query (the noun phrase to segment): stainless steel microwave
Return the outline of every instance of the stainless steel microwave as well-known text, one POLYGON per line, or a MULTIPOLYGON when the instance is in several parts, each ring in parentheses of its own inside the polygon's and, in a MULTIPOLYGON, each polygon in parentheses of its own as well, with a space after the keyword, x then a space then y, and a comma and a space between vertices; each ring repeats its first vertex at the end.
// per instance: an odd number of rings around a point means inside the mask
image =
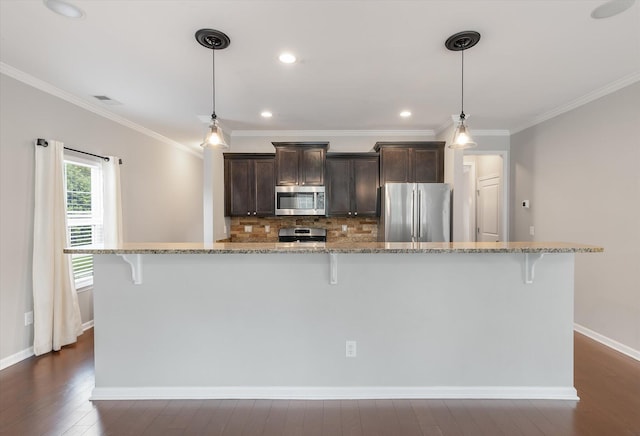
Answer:
POLYGON ((325 203, 325 186, 275 186, 275 215, 319 215, 323 216, 326 214, 325 203))

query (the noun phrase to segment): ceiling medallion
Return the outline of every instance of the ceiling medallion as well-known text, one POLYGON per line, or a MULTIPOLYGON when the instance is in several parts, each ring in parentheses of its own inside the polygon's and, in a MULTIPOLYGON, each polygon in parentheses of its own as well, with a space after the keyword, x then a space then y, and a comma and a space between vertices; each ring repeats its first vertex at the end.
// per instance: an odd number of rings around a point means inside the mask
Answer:
POLYGON ((468 49, 476 45, 479 41, 481 36, 479 32, 473 31, 464 31, 455 34, 451 36, 446 40, 445 44, 446 48, 452 51, 459 51, 468 49))
POLYGON ((230 38, 224 33, 220 31, 212 29, 201 29, 196 32, 195 37, 198 42, 203 46, 207 48, 216 50, 221 49, 227 48, 230 44, 230 38))

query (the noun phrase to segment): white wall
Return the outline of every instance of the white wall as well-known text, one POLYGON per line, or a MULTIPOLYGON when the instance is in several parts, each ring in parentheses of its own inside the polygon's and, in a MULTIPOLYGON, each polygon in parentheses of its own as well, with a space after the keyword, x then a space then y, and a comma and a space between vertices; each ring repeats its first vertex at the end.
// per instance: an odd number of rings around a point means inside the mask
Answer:
MULTIPOLYGON (((121 168, 124 237, 126 241, 198 241, 202 239, 202 160, 196 156, 163 143, 34 88, 5 75, 0 75, 0 177, 1 209, 0 234, 0 361, 32 346, 32 326, 25 327, 23 313, 32 310, 31 258, 32 254, 34 140, 39 137, 59 140, 72 147, 97 154, 119 155, 124 162, 121 168)), ((84 323, 92 319, 92 292, 79 293, 84 323)))
POLYGON ((477 177, 479 178, 493 176, 501 176, 503 168, 502 165, 502 160, 501 156, 497 155, 478 155, 474 156, 477 166, 477 177))
POLYGON ((637 83, 552 119, 513 135, 511 141, 511 161, 513 181, 512 235, 518 240, 559 241, 579 242, 604 246, 604 254, 591 255, 576 255, 576 285, 575 322, 635 350, 640 350, 640 277, 637 270, 640 262, 640 141, 638 130, 640 123, 640 83, 637 83), (524 209, 518 204, 525 199, 531 200, 531 209, 524 209), (529 237, 529 228, 535 226, 535 237, 529 237))

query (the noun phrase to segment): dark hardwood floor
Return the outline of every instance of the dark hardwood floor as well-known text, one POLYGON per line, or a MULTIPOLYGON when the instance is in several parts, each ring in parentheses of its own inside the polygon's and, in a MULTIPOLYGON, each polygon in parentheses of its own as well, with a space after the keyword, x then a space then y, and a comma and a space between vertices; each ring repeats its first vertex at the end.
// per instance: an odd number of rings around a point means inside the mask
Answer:
POLYGON ((289 435, 439 435, 547 435, 640 436, 640 362, 611 350, 579 334, 575 334, 575 383, 582 401, 508 400, 369 400, 347 401, 225 400, 137 401, 110 401, 92 402, 88 400, 93 384, 93 330, 88 330, 77 344, 65 348, 63 352, 28 359, 0 372, 0 435, 42 435, 289 435))

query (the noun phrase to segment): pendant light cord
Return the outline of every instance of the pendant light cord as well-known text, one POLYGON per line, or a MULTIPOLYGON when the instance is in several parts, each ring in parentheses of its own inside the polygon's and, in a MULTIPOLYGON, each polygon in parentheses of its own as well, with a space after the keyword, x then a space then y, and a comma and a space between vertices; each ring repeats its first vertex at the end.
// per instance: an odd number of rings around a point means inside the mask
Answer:
POLYGON ((461 75, 461 113, 464 114, 464 50, 465 52, 464 47, 461 51, 462 60, 461 65, 462 74, 461 75))
POLYGON ((212 48, 212 84, 213 88, 212 97, 212 106, 213 110, 212 115, 212 119, 216 119, 215 104, 215 48, 212 48))

